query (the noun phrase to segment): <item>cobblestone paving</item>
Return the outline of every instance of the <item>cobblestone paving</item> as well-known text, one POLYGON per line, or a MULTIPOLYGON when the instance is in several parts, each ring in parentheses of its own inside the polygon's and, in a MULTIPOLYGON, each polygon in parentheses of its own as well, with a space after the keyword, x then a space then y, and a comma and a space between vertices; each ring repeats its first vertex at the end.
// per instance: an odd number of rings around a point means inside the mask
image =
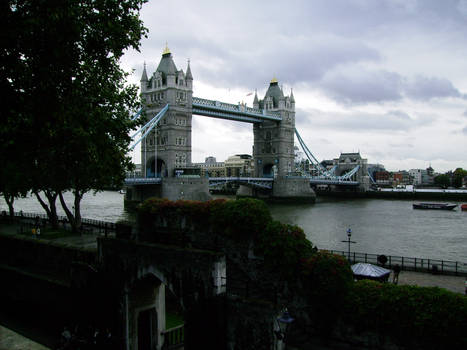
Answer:
POLYGON ((44 346, 26 338, 15 332, 0 325, 0 350, 51 350, 44 346))

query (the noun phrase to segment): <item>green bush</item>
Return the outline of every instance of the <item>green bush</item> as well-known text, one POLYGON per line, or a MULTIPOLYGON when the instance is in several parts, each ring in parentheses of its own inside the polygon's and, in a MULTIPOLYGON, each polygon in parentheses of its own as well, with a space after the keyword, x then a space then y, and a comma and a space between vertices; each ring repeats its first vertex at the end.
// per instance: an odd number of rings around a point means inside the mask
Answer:
POLYGON ((259 200, 248 198, 223 202, 222 205, 213 206, 210 216, 212 229, 215 233, 229 237, 233 239, 256 238, 266 227, 272 219, 268 208, 264 202, 259 200))
POLYGON ((264 257, 266 266, 277 271, 282 275, 288 276, 297 275, 300 271, 302 261, 311 257, 317 250, 306 237, 304 231, 299 227, 295 225, 284 224, 278 221, 270 221, 262 231, 255 243, 255 253, 264 257))
POLYGON ((306 296, 313 309, 312 314, 317 328, 324 333, 329 332, 334 328, 335 323, 342 314, 345 301, 353 282, 353 274, 348 262, 344 257, 327 252, 321 251, 306 259, 302 263, 302 277, 307 295, 306 296))
POLYGON ((467 349, 467 343, 467 297, 460 294, 450 292, 444 289, 433 287, 402 286, 365 280, 354 282, 347 297, 345 319, 359 331, 373 331, 390 336, 394 342, 410 348, 412 344, 418 344, 424 349, 467 349))

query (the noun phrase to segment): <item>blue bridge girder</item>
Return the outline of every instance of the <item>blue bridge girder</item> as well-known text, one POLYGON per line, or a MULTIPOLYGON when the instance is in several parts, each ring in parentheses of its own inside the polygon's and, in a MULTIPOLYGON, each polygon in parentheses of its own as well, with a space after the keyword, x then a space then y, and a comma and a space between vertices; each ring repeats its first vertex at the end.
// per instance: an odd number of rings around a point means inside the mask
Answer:
POLYGON ((252 187, 267 189, 272 189, 274 178, 264 178, 242 177, 209 177, 209 187, 214 187, 222 185, 229 183, 236 183, 252 187))
POLYGON ((262 110, 249 107, 243 104, 236 105, 218 101, 199 98, 197 97, 193 97, 192 106, 192 113, 198 115, 222 119, 253 123, 261 123, 264 121, 273 121, 280 122, 282 118, 279 112, 277 112, 262 110))
MULTIPOLYGON (((219 186, 229 183, 236 183, 252 187, 266 189, 272 189, 274 180, 274 178, 264 178, 242 177, 209 177, 209 187, 213 188, 219 186)), ((361 183, 354 181, 348 179, 336 178, 308 177, 311 185, 344 185, 357 186, 361 183)), ((146 178, 140 177, 131 177, 125 179, 125 185, 145 185, 162 184, 162 178, 158 177, 157 178, 151 177, 146 178)))
POLYGON ((346 185, 357 186, 361 184, 357 181, 348 180, 335 178, 328 179, 310 178, 310 184, 315 185, 346 185))
MULTIPOLYGON (((229 183, 237 183, 242 184, 253 187, 267 189, 272 189, 274 178, 264 178, 242 177, 209 177, 209 187, 214 187, 222 185, 229 183)), ((159 177, 150 177, 146 178, 142 177, 129 177, 124 180, 125 185, 146 185, 161 184, 163 180, 159 177)))
POLYGON ((162 182, 162 178, 158 177, 128 177, 130 178, 125 178, 124 183, 126 185, 144 185, 159 184, 162 182))

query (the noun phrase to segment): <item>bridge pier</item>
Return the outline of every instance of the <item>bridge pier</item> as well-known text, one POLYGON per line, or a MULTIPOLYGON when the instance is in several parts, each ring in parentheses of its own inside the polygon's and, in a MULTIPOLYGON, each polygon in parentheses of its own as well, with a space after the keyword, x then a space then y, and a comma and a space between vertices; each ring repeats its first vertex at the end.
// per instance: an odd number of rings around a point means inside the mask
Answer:
POLYGON ((316 194, 310 186, 309 179, 305 178, 299 178, 279 177, 274 180, 272 196, 273 200, 290 201, 315 202, 316 198, 316 194))
POLYGON ((316 198, 316 194, 310 186, 309 180, 306 178, 299 178, 279 177, 274 179, 272 190, 261 190, 243 185, 240 186, 236 193, 237 197, 253 197, 261 199, 267 199, 280 201, 307 202, 315 203, 316 198))

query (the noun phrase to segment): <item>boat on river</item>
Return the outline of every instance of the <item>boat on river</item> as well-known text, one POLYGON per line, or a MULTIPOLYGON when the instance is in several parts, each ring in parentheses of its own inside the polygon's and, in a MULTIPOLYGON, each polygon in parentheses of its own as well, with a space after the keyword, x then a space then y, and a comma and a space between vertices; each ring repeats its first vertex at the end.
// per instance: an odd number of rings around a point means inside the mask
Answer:
POLYGON ((462 204, 461 207, 462 212, 463 211, 467 211, 467 204, 462 204))
POLYGON ((413 205, 413 209, 428 209, 447 210, 452 210, 457 207, 457 204, 443 203, 414 203, 413 205))

